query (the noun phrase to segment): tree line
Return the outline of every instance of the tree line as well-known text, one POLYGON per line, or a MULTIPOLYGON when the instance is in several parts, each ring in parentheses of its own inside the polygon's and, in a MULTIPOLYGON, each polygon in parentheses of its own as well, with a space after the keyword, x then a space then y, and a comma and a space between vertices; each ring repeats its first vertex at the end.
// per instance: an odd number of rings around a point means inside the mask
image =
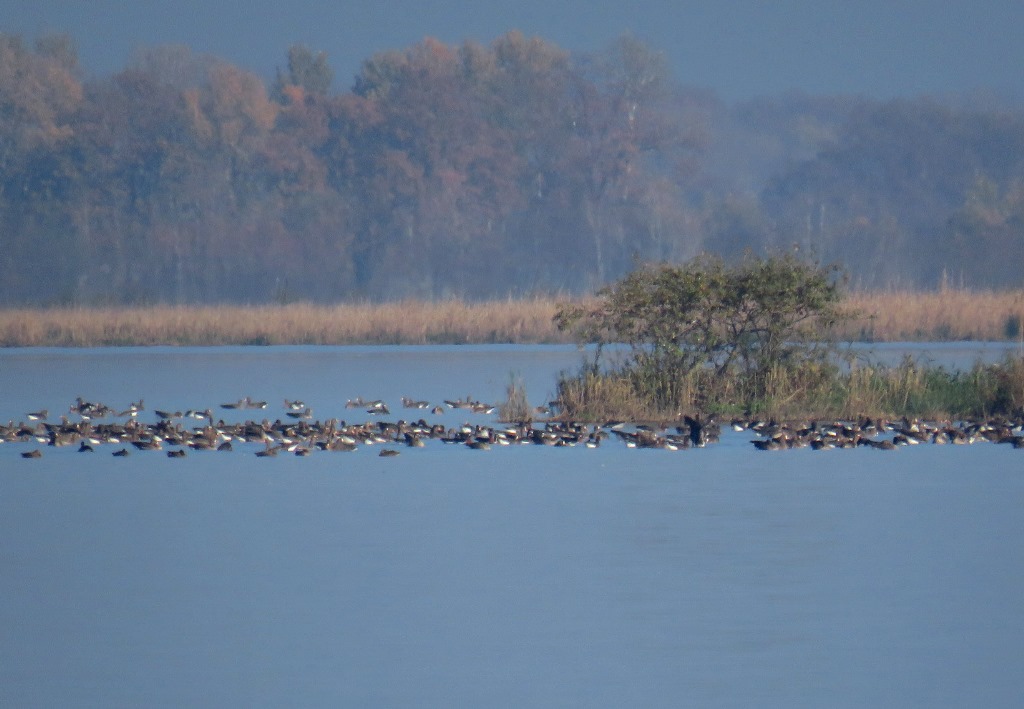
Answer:
POLYGON ((510 31, 487 46, 469 41, 455 47, 431 39, 367 58, 348 90, 336 92, 328 56, 299 45, 290 48, 273 82, 224 61, 174 46, 141 49, 121 72, 88 79, 67 36, 43 37, 30 46, 19 36, 0 35, 0 304, 239 303, 504 297, 532 294, 591 294, 645 262, 686 260, 706 251, 727 258, 799 248, 822 262, 841 261, 857 286, 933 287, 943 278, 969 286, 1020 287, 1024 282, 1018 258, 1024 241, 1024 112, 1013 104, 920 98, 883 102, 853 97, 781 96, 726 107, 711 91, 686 86, 670 73, 662 55, 630 35, 591 55, 572 54, 549 42, 510 31))

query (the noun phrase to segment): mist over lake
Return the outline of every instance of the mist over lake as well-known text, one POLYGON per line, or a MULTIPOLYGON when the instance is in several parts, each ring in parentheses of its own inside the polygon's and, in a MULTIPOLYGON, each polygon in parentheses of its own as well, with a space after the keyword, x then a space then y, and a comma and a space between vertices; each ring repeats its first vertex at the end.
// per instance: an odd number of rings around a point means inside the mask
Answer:
MULTIPOLYGON (((249 443, 227 454, 195 451, 182 461, 142 450, 120 460, 104 445, 92 454, 44 446, 40 460, 23 460, 26 443, 0 443, 0 704, 15 706, 939 706, 1015 706, 1024 690, 1017 666, 1022 647, 1024 456, 1006 445, 920 446, 889 452, 871 450, 756 452, 748 434, 726 430, 720 443, 688 451, 630 450, 609 440, 598 450, 521 445, 481 452, 435 443, 385 459, 370 445, 353 452, 258 459, 249 443)), ((551 399, 557 372, 577 366, 582 356, 574 347, 501 347, 181 348, 0 351, 0 421, 46 408, 55 421, 78 396, 118 408, 144 397, 146 421, 156 410, 211 409, 224 418, 284 417, 283 399, 302 398, 317 418, 368 419, 366 412, 344 408, 348 398, 384 399, 396 418, 422 415, 401 409, 399 398, 502 400, 510 375, 522 379, 532 405, 551 399), (260 412, 220 409, 246 395, 269 402, 260 412)), ((969 367, 977 356, 1001 358, 999 346, 930 347, 931 361, 969 367)), ((495 416, 449 410, 431 418, 453 427, 465 422, 495 423, 495 416)))

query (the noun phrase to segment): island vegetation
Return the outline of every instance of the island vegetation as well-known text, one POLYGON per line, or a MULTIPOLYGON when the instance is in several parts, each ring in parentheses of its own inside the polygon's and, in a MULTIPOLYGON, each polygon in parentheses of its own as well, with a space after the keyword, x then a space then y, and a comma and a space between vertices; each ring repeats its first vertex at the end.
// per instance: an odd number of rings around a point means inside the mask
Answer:
POLYGON ((571 420, 679 420, 690 412, 749 417, 855 419, 865 416, 987 417, 1024 415, 1024 351, 997 364, 977 364, 969 371, 953 371, 938 367, 923 367, 910 358, 894 368, 843 355, 834 336, 838 328, 858 315, 843 307, 836 267, 824 267, 787 254, 762 259, 750 257, 731 267, 718 258, 704 257, 682 265, 659 264, 639 269, 599 292, 595 303, 566 306, 555 316, 558 327, 595 346, 593 357, 576 373, 561 376, 557 400, 561 414, 571 420), (605 347, 621 346, 608 356, 605 347))

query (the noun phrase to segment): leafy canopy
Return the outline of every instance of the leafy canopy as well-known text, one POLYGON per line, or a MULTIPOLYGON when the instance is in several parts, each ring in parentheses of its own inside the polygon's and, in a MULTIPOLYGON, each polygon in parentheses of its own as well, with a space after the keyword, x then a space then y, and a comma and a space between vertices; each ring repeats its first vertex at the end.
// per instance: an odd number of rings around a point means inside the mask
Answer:
MULTIPOLYGON (((795 368, 812 360, 819 361, 827 353, 828 328, 842 317, 836 267, 825 267, 803 261, 793 254, 760 258, 748 257, 738 265, 730 266, 717 257, 703 256, 680 266, 660 264, 643 267, 600 291, 595 304, 567 306, 555 316, 560 329, 574 332, 580 341, 602 345, 616 343, 630 345, 629 373, 648 375, 638 380, 659 382, 662 389, 683 378, 713 374, 716 379, 730 378, 738 382, 748 400, 764 396, 771 373, 780 367, 795 368)), ((659 400, 663 392, 650 392, 650 396, 659 400)))

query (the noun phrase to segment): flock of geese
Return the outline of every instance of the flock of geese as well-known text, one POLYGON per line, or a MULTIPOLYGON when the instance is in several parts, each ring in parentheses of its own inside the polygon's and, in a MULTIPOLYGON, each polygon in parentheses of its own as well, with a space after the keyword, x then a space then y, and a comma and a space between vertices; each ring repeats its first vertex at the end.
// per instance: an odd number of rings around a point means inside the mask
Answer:
POLYGON ((1017 449, 1024 449, 1024 414, 1013 418, 996 418, 960 421, 929 422, 905 417, 898 421, 876 420, 865 418, 856 421, 823 423, 814 421, 802 423, 759 422, 750 424, 734 421, 734 428, 739 431, 749 429, 760 437, 751 441, 755 448, 767 451, 809 447, 816 450, 867 447, 880 450, 894 450, 898 447, 922 444, 947 444, 960 445, 988 442, 1008 444, 1017 449))
MULTIPOLYGON (((125 457, 136 451, 164 451, 168 457, 183 458, 191 451, 230 451, 246 446, 260 458, 286 454, 305 456, 319 451, 350 452, 366 446, 378 446, 379 456, 396 456, 402 448, 420 448, 433 441, 479 450, 518 444, 598 448, 604 440, 614 440, 629 448, 676 450, 702 447, 720 441, 721 427, 715 419, 681 415, 678 421, 652 425, 610 421, 599 425, 555 420, 490 425, 465 423, 454 427, 422 419, 389 421, 390 409, 384 401, 359 398, 346 402, 345 408, 363 411, 372 418, 358 424, 335 418, 315 420, 311 408, 302 401, 284 399, 283 416, 250 418, 232 424, 211 409, 180 411, 155 410, 147 417, 142 399, 121 410, 78 398, 57 421, 51 421, 47 410, 26 413, 25 420, 0 425, 0 443, 25 443, 36 446, 20 453, 23 458, 42 458, 42 445, 53 447, 76 446, 80 453, 92 453, 107 446, 115 457, 125 457)), ((867 447, 884 451, 917 444, 969 444, 983 441, 1006 444, 1024 450, 1024 414, 1016 418, 955 422, 925 422, 905 418, 897 422, 871 420, 796 423, 732 420, 732 430, 756 435, 751 442, 756 450, 769 451, 808 447, 816 450, 867 447)), ((443 406, 402 397, 402 408, 439 415, 449 411, 489 415, 498 407, 468 398, 445 401, 443 406)), ((266 411, 268 403, 247 397, 219 406, 224 411, 266 411)))

